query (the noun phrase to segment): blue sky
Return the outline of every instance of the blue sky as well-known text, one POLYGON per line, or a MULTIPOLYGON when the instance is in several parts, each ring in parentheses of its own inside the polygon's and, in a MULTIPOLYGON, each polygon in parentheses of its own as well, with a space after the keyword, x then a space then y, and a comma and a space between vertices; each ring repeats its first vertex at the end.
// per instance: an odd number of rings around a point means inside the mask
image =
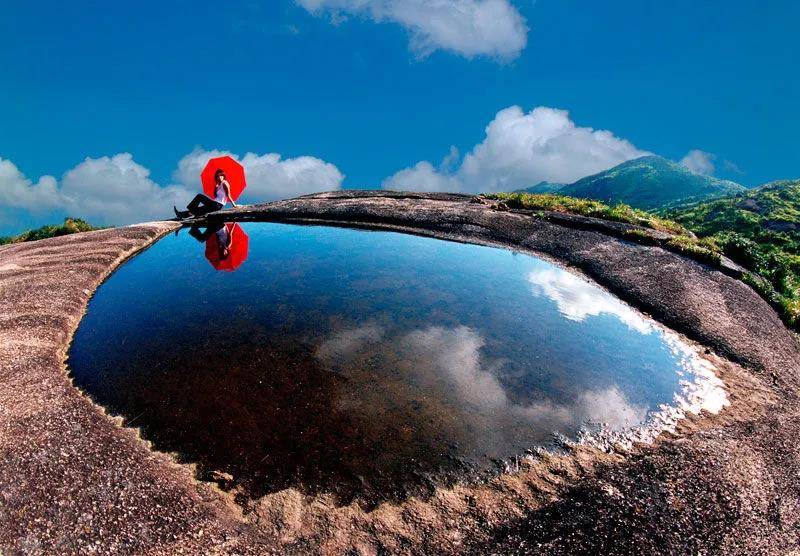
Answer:
POLYGON ((4 38, 0 61, 0 233, 8 233, 70 213, 113 225, 157 216, 197 188, 192 173, 213 150, 247 154, 252 201, 339 187, 397 187, 472 191, 571 179, 648 151, 679 161, 695 149, 693 169, 751 185, 800 175, 798 164, 800 108, 797 104, 800 3, 785 1, 582 2, 566 0, 314 0, 232 1, 214 6, 193 2, 143 2, 132 4, 96 2, 18 2, 5 7, 0 29, 4 38))

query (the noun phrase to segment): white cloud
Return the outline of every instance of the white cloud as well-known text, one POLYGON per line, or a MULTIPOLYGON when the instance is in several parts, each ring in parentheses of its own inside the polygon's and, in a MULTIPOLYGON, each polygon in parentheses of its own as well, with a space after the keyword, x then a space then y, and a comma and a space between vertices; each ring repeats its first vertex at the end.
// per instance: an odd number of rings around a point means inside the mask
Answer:
POLYGON ((227 151, 196 149, 179 160, 177 169, 173 174, 174 180, 191 188, 198 187, 200 173, 209 158, 228 155, 242 163, 246 171, 248 187, 244 194, 246 200, 257 201, 266 201, 294 197, 299 195, 340 189, 345 177, 335 165, 311 156, 283 159, 280 154, 272 153, 261 155, 250 152, 241 157, 227 151))
POLYGON ((527 277, 535 295, 544 295, 555 302, 562 315, 567 319, 580 322, 585 320, 589 317, 604 314, 613 315, 631 329, 643 334, 649 334, 653 329, 652 325, 642 316, 618 299, 591 283, 569 272, 556 268, 531 271, 527 277))
POLYGON ((24 176, 20 171, 11 161, 0 158, 0 204, 4 207, 26 209, 30 211, 44 213, 60 206, 61 200, 57 186, 56 179, 51 176, 42 176, 36 184, 24 176))
POLYGON ((191 197, 193 192, 180 186, 172 185, 163 188, 150 179, 148 169, 135 162, 130 153, 121 153, 110 157, 106 156, 94 159, 88 158, 64 174, 60 188, 64 210, 71 215, 85 218, 94 223, 109 225, 117 225, 172 217, 171 206, 185 204, 191 197))
MULTIPOLYGON (((60 180, 52 176, 43 176, 35 183, 24 175, 10 160, 0 159, 0 205, 3 209, 3 226, 13 233, 15 220, 20 223, 53 223, 54 219, 69 215, 84 218, 97 225, 122 225, 157 219, 172 218, 172 205, 184 206, 197 192, 201 192, 199 175, 209 157, 230 153, 215 150, 207 151, 197 148, 181 159, 174 174, 175 183, 163 186, 150 179, 150 170, 136 162, 131 154, 123 153, 95 158, 88 158, 66 172, 60 180)), ((275 153, 260 155, 248 153, 242 157, 234 156, 242 162, 248 173, 248 187, 245 200, 257 202, 340 188, 344 177, 334 165, 313 157, 304 156, 286 159, 275 153)))
POLYGON ((602 424, 613 430, 622 430, 642 424, 646 419, 648 411, 646 406, 631 403, 616 385, 600 390, 584 390, 579 393, 574 402, 566 405, 556 403, 550 400, 535 401, 527 405, 516 404, 511 406, 511 411, 519 416, 523 416, 534 423, 544 421, 557 423, 563 425, 580 426, 587 423, 602 424))
POLYGON ((580 391, 571 403, 563 404, 546 398, 520 403, 512 400, 498 378, 503 362, 486 362, 481 353, 485 339, 474 329, 463 325, 454 327, 432 326, 413 330, 400 336, 387 336, 386 329, 372 322, 357 327, 341 330, 332 334, 317 347, 317 355, 324 364, 337 363, 347 368, 362 349, 381 356, 394 363, 393 372, 408 376, 409 382, 431 395, 447 396, 454 395, 461 402, 480 409, 483 414, 498 416, 509 414, 534 424, 548 424, 555 427, 578 426, 587 421, 606 423, 615 428, 633 426, 643 421, 647 413, 646 407, 630 403, 622 392, 614 385, 601 389, 580 391))
MULTIPOLYGON (((500 111, 486 129, 486 138, 467 154, 458 168, 451 169, 444 163, 437 167, 425 161, 400 171, 385 180, 382 186, 387 189, 455 191, 466 192, 487 192, 513 190, 528 187, 542 181, 569 183, 585 176, 607 169, 625 161, 649 154, 637 148, 628 141, 617 137, 609 131, 577 126, 570 118, 567 111, 539 106, 527 114, 517 105, 500 111)), ((452 155, 444 159, 452 165, 452 155)))
POLYGON ((680 164, 695 174, 704 175, 712 175, 715 171, 714 159, 717 157, 713 154, 698 149, 694 149, 690 151, 681 159, 680 164))
POLYGON ((42 176, 36 184, 27 178, 9 160, 0 160, 0 201, 4 206, 15 209, 18 220, 31 221, 31 216, 52 219, 54 214, 81 217, 101 225, 114 225, 170 217, 172 203, 185 202, 191 193, 180 186, 161 187, 149 178, 149 170, 136 163, 130 153, 121 153, 110 157, 88 158, 65 173, 60 182, 51 176, 42 176))
POLYGON ((313 14, 329 13, 334 23, 340 23, 346 15, 355 15, 369 18, 376 22, 391 22, 399 24, 410 33, 410 48, 420 57, 424 57, 439 49, 456 53, 468 58, 485 56, 506 60, 515 59, 526 46, 528 28, 523 17, 508 0, 295 0, 298 4, 313 14))
POLYGON ((401 170, 383 182, 382 187, 385 189, 432 192, 455 191, 464 191, 462 182, 456 177, 445 172, 426 161, 421 161, 412 167, 401 170))

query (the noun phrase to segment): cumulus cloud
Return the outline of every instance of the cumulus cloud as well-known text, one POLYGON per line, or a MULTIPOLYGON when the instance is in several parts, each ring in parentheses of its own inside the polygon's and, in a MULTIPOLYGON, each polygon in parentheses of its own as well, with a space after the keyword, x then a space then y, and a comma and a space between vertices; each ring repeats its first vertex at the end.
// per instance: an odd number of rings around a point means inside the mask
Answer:
POLYGON ((37 183, 34 183, 24 175, 11 161, 0 158, 0 203, 3 207, 20 208, 38 212, 47 212, 60 206, 61 200, 56 179, 51 176, 42 176, 37 183))
MULTIPOLYGON (((322 340, 317 351, 322 363, 331 363, 331 359, 341 366, 336 370, 354 378, 337 401, 341 410, 373 422, 406 423, 420 443, 430 443, 431 449, 439 449, 443 437, 476 454, 487 453, 508 454, 510 447, 521 450, 549 440, 552 433, 572 434, 580 429, 579 438, 588 441, 650 441, 662 430, 673 430, 677 421, 687 413, 718 412, 729 403, 721 380, 716 377, 713 365, 697 357, 694 350, 672 333, 663 336, 683 366, 681 388, 670 406, 662 405, 651 412, 646 404, 634 401, 615 383, 592 384, 588 389, 565 382, 566 390, 552 397, 547 377, 542 380, 542 389, 525 399, 518 390, 506 387, 501 379, 516 374, 504 372, 504 360, 493 360, 484 353, 485 340, 477 329, 464 326, 426 326, 408 331, 395 330, 371 323, 366 324, 336 331, 322 340), (617 431, 624 435, 606 436, 617 431)), ((584 315, 579 310, 572 315, 584 315)))
POLYGON ((715 155, 698 149, 694 149, 690 151, 681 159, 680 164, 695 174, 712 176, 716 169, 714 163, 715 155))
POLYGON ((149 178, 149 170, 136 163, 130 153, 121 153, 110 157, 88 158, 65 173, 60 182, 52 176, 42 176, 36 184, 27 178, 8 160, 0 160, 0 200, 4 207, 11 207, 35 216, 56 214, 82 217, 98 224, 115 225, 166 217, 170 215, 170 209, 173 203, 185 202, 190 192, 179 186, 161 187, 149 178))
POLYGON ((284 159, 277 153, 258 154, 249 152, 242 156, 226 151, 196 148, 180 160, 172 177, 176 182, 195 189, 199 182, 199 175, 209 158, 228 155, 241 162, 246 171, 248 187, 245 192, 245 199, 255 201, 266 201, 292 197, 304 194, 340 189, 345 177, 336 166, 315 157, 305 156, 284 159))
MULTIPOLYGON (((181 159, 173 176, 176 183, 161 185, 151 179, 149 170, 136 162, 130 152, 86 159, 65 173, 60 180, 52 176, 43 176, 35 183, 24 175, 10 160, 0 159, 0 204, 4 209, 5 226, 11 228, 14 219, 27 222, 51 220, 68 215, 87 219, 93 223, 103 225, 122 225, 151 220, 172 217, 171 206, 184 206, 200 189, 199 175, 209 157, 232 153, 214 150, 208 151, 198 148, 181 159)), ((344 177, 334 165, 310 156, 285 159, 275 152, 263 155, 248 153, 243 156, 231 155, 242 162, 248 173, 248 187, 245 200, 257 202, 340 188, 344 177)))
POLYGON ((88 158, 64 174, 61 181, 60 192, 64 211, 69 214, 86 218, 93 222, 108 225, 124 224, 171 217, 171 206, 184 204, 192 195, 192 191, 177 185, 162 187, 150 179, 150 170, 135 162, 131 154, 122 153, 110 157, 106 156, 94 159, 88 158))
POLYGON ((449 326, 431 325, 409 330, 388 329, 372 323, 335 331, 321 340, 316 351, 321 363, 352 379, 337 401, 342 411, 380 421, 387 420, 387 412, 402 422, 410 419, 415 436, 419 441, 440 444, 443 437, 477 453, 507 453, 511 445, 521 449, 549 440, 554 431, 571 434, 589 424, 602 424, 614 431, 625 431, 646 422, 649 412, 647 406, 634 402, 614 383, 598 384, 591 388, 572 388, 558 396, 550 392, 545 379, 541 390, 527 398, 509 389, 502 380, 508 361, 488 357, 484 352, 486 341, 477 329, 461 325, 449 326))
POLYGON ((528 28, 524 19, 517 9, 507 0, 295 0, 298 4, 313 14, 329 13, 335 23, 340 23, 348 14, 368 18, 376 22, 391 22, 403 26, 410 34, 410 47, 417 56, 424 57, 439 49, 456 53, 467 58, 485 56, 507 60, 516 58, 526 46, 528 28))
POLYGON ((448 173, 426 161, 421 161, 414 166, 399 171, 382 183, 382 188, 386 189, 431 192, 465 191, 462 182, 455 176, 448 173))
POLYGON ((452 151, 438 167, 425 160, 398 172, 383 182, 384 189, 395 189, 431 191, 485 192, 502 191, 524 188, 543 181, 569 183, 587 175, 599 172, 631 159, 650 154, 637 148, 628 141, 617 137, 609 131, 577 126, 570 118, 567 111, 546 107, 538 107, 526 114, 520 106, 513 106, 500 111, 486 128, 486 137, 465 156, 458 167, 454 163, 452 151))
POLYGON ((653 329, 652 325, 642 316, 618 299, 591 283, 569 272, 556 268, 548 268, 529 272, 528 280, 535 295, 544 295, 555 302, 561 314, 567 319, 580 322, 585 320, 589 317, 604 314, 613 315, 631 329, 643 334, 649 334, 653 329))
POLYGON ((544 421, 557 423, 562 425, 580 426, 587 423, 601 424, 613 430, 622 430, 639 425, 645 421, 648 411, 646 406, 631 403, 616 385, 602 389, 581 391, 571 404, 559 404, 549 400, 536 401, 529 404, 512 404, 510 408, 512 413, 522 416, 535 423, 544 421))

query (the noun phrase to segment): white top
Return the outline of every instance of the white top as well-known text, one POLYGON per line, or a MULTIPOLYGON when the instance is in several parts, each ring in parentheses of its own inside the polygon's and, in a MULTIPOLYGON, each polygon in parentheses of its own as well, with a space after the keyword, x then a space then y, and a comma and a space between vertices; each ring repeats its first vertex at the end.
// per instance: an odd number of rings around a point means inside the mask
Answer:
POLYGON ((222 249, 223 248, 227 248, 229 239, 229 233, 226 225, 223 225, 221 229, 216 232, 215 233, 217 237, 218 247, 222 249))
POLYGON ((223 205, 227 204, 228 197, 223 186, 222 182, 215 184, 215 200, 223 205))

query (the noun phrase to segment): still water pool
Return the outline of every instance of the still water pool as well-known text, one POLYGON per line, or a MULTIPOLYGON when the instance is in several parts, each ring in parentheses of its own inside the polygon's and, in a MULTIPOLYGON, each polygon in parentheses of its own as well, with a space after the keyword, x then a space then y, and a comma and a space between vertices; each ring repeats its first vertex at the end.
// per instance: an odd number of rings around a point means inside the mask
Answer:
POLYGON ((310 494, 330 493, 340 504, 355 500, 366 505, 428 493, 437 485, 483 477, 527 451, 592 434, 620 433, 654 422, 665 404, 679 405, 702 389, 710 374, 693 352, 672 335, 593 284, 544 260, 506 250, 393 233, 315 226, 251 223, 167 237, 122 266, 98 289, 75 336, 67 363, 78 386, 153 442, 156 449, 175 453, 184 461, 197 463, 201 477, 224 476, 241 497, 257 497, 292 486, 310 494))

